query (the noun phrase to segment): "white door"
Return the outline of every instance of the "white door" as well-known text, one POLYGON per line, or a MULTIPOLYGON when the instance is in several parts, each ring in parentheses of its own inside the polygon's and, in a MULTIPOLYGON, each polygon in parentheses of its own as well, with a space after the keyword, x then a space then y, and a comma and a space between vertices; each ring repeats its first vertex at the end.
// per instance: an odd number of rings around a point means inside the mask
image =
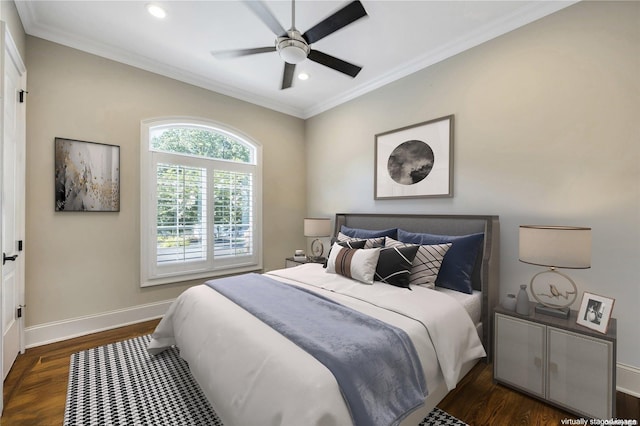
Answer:
POLYGON ((19 318, 18 309, 24 302, 24 267, 25 201, 25 94, 26 70, 13 41, 3 22, 0 28, 3 38, 3 50, 2 67, 4 71, 2 94, 2 137, 0 141, 2 148, 2 195, 0 208, 2 212, 1 236, 3 257, 2 262, 1 315, 3 336, 2 341, 2 357, 3 381, 7 375, 19 352, 24 350, 23 337, 23 318, 19 318))

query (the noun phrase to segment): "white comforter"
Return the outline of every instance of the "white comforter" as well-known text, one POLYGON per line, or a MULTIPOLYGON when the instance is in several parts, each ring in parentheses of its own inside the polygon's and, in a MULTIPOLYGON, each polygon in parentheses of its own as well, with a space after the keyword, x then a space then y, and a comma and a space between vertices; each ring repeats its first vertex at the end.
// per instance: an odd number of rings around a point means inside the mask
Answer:
MULTIPOLYGON (((175 344, 225 426, 308 425, 349 425, 351 419, 337 384, 329 370, 311 356, 274 330, 211 288, 201 285, 188 289, 173 303, 153 334, 149 349, 150 353, 157 353, 175 344)), ((311 289, 339 302, 405 330, 411 338, 421 361, 429 391, 439 385, 443 377, 450 390, 459 382, 460 367, 466 362, 486 355, 470 318, 461 306, 447 295, 421 287, 412 287, 412 291, 377 282, 372 285, 365 285, 335 274, 329 274, 318 264, 307 264, 298 267, 269 272, 268 276, 292 284, 311 289)))

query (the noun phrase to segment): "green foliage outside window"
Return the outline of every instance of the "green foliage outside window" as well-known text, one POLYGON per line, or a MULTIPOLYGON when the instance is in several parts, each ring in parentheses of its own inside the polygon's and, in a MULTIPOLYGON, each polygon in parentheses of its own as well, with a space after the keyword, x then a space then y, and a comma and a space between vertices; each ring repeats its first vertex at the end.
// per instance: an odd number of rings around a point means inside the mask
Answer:
POLYGON ((251 151, 247 146, 221 133, 213 132, 212 131, 185 127, 187 128, 172 128, 164 130, 161 134, 152 138, 152 147, 158 150, 173 153, 177 153, 247 163, 251 162, 251 151))

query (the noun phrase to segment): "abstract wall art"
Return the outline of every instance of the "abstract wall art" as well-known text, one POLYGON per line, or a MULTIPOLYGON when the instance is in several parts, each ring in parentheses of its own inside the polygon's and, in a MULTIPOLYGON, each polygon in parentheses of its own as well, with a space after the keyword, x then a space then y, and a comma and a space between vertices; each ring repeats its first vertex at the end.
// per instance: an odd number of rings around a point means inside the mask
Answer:
POLYGON ((63 211, 120 212, 120 146, 81 141, 55 137, 55 211, 63 211))

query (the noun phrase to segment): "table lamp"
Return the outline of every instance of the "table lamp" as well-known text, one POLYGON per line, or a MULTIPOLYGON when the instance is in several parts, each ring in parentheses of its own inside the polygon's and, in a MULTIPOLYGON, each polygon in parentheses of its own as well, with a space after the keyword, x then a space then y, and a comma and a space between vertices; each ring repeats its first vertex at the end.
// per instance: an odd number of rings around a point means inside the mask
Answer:
POLYGON ((331 234, 331 220, 327 218, 304 218, 304 237, 315 237, 311 244, 311 252, 312 256, 310 256, 311 260, 317 261, 323 259, 324 246, 319 237, 329 237, 331 234))
POLYGON ((535 312, 562 318, 569 318, 570 307, 576 299, 578 291, 575 282, 567 275, 557 270, 557 268, 578 269, 586 269, 591 267, 591 228, 583 227, 560 226, 522 225, 519 229, 519 261, 526 263, 548 267, 549 269, 535 274, 531 280, 529 288, 532 295, 538 303, 535 308, 535 312))

